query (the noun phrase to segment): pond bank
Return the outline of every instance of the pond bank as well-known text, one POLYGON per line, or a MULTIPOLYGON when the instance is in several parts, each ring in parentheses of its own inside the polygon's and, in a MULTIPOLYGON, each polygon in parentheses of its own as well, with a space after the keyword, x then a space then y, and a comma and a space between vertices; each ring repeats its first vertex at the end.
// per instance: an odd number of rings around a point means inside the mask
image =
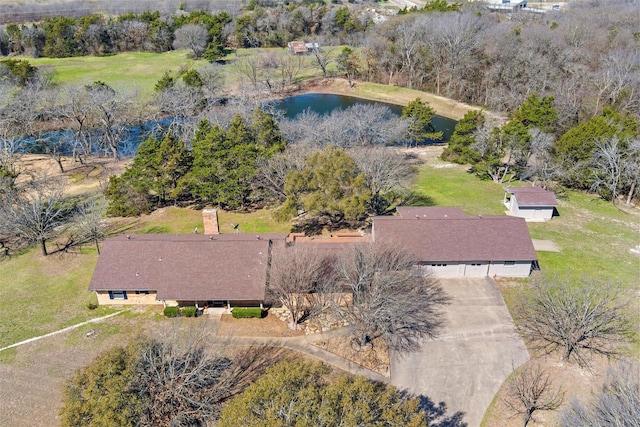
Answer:
MULTIPOLYGON (((426 92, 394 86, 365 82, 356 82, 352 88, 346 79, 338 78, 315 78, 302 81, 300 90, 291 95, 310 93, 319 93, 351 96, 370 100, 405 106, 411 101, 419 97, 424 101, 428 102, 438 115, 459 120, 469 111, 474 110, 478 111, 483 109, 447 98, 426 92)), ((503 115, 483 110, 486 115, 501 121, 505 119, 503 115)))

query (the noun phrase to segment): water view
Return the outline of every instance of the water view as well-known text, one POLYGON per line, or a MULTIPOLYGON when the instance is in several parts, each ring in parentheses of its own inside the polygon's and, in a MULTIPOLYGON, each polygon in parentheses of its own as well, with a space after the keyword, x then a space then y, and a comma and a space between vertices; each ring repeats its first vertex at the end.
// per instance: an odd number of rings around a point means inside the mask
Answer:
MULTIPOLYGON (((386 105, 395 115, 400 116, 402 112, 402 107, 397 105, 385 103, 347 96, 330 94, 305 94, 283 99, 277 106, 283 110, 285 117, 292 118, 308 109, 319 114, 327 114, 338 108, 345 109, 357 104, 371 104, 386 105)), ((436 131, 443 131, 443 141, 448 141, 457 123, 456 120, 436 115, 432 121, 436 131)))

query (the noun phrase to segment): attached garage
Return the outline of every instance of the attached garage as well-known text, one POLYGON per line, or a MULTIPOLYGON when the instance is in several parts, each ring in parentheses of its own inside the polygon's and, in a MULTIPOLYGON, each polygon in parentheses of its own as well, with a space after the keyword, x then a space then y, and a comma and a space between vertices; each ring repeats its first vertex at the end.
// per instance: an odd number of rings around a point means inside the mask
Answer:
POLYGON ((388 241, 408 249, 419 259, 421 268, 441 277, 483 277, 487 276, 526 277, 530 274, 533 264, 537 258, 525 220, 521 218, 506 216, 469 216, 463 213, 457 208, 412 207, 399 209, 400 216, 374 217, 371 235, 374 241, 388 241))

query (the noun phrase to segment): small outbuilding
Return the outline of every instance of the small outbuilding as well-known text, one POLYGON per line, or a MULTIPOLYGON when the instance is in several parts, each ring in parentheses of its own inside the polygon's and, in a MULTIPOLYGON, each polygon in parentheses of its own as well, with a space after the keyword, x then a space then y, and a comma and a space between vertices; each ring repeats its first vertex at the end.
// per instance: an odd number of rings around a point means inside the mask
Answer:
POLYGON ((505 190, 504 204, 507 209, 506 215, 524 218, 528 221, 543 221, 550 220, 553 216, 556 210, 558 203, 554 193, 538 187, 506 187, 505 190))

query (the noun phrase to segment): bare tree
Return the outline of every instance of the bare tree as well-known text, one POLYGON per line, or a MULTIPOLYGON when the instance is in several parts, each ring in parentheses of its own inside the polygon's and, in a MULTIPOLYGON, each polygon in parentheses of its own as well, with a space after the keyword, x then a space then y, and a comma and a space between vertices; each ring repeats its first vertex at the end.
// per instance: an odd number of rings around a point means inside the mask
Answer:
POLYGON ((546 189, 550 181, 559 176, 559 168, 554 159, 552 153, 552 149, 555 142, 553 136, 535 128, 528 130, 531 136, 530 149, 531 155, 528 160, 525 170, 523 174, 523 178, 532 179, 534 186, 539 179, 542 183, 542 188, 546 189))
POLYGON ((99 81, 86 87, 87 96, 90 103, 91 121, 93 129, 98 131, 97 136, 98 141, 102 146, 105 151, 110 151, 115 160, 119 158, 122 139, 132 97, 131 94, 121 93, 116 91, 104 83, 99 81))
POLYGON ((313 152, 317 148, 310 144, 302 143, 296 143, 294 144, 289 144, 284 152, 276 153, 272 156, 260 158, 257 165, 256 184, 269 198, 282 202, 286 197, 284 189, 286 175, 293 170, 302 170, 305 165, 305 158, 313 152))
POLYGON ((84 203, 78 206, 74 221, 74 225, 78 235, 78 240, 80 243, 89 242, 94 242, 98 255, 100 251, 99 241, 105 238, 108 224, 104 218, 104 213, 106 208, 107 202, 103 194, 96 197, 92 197, 84 203))
POLYGON ((364 173, 367 186, 371 194, 371 209, 374 214, 378 215, 385 214, 391 203, 387 196, 393 192, 400 194, 407 188, 408 180, 412 176, 413 170, 405 157, 397 153, 395 149, 387 147, 365 147, 350 150, 349 153, 358 165, 359 169, 364 173))
POLYGON ((623 162, 624 154, 622 144, 618 137, 613 137, 595 142, 596 148, 593 155, 593 172, 595 176, 595 180, 591 187, 591 192, 603 187, 606 189, 606 195, 610 197, 611 202, 615 202, 623 175, 623 162))
POLYGON ((640 181, 640 139, 636 139, 629 142, 627 149, 627 155, 624 160, 623 167, 624 176, 628 189, 626 204, 630 206, 634 194, 637 192, 640 181))
POLYGON ((564 402, 564 393, 561 388, 555 389, 549 376, 541 367, 538 363, 532 363, 520 368, 509 381, 505 398, 503 402, 517 414, 522 415, 523 419, 523 426, 526 427, 533 418, 534 411, 550 411, 555 410, 564 402))
POLYGON ((64 99, 58 108, 58 116, 67 121, 67 125, 72 131, 74 135, 74 140, 72 148, 73 161, 79 160, 83 164, 92 151, 92 141, 91 134, 88 129, 90 125, 90 111, 91 105, 87 95, 87 91, 84 87, 71 85, 66 87, 64 91, 64 99))
POLYGON ((273 255, 284 259, 273 262, 268 285, 268 291, 271 296, 275 297, 290 314, 289 325, 291 329, 298 329, 301 322, 314 316, 325 309, 323 292, 326 288, 325 284, 331 279, 331 269, 330 260, 325 251, 316 245, 302 243, 284 250, 273 255))
POLYGON ((22 142, 19 138, 11 137, 4 137, 0 135, 0 176, 11 179, 11 185, 13 185, 20 172, 19 169, 19 162, 21 155, 22 142))
POLYGON ((375 338, 382 338, 395 350, 404 352, 416 350, 420 345, 422 339, 435 337, 439 333, 445 322, 442 306, 450 303, 451 299, 443 290, 434 276, 428 273, 420 275, 414 268, 415 259, 397 246, 390 243, 375 242, 375 244, 355 245, 345 250, 338 258, 335 264, 336 286, 336 299, 333 304, 333 310, 353 327, 355 344, 361 346, 369 345, 375 338))
POLYGON ((27 187, 17 194, 6 212, 11 229, 24 240, 30 243, 39 243, 44 256, 48 255, 46 242, 60 234, 69 217, 69 207, 62 203, 64 198, 64 186, 58 181, 48 178, 42 178, 30 182, 27 187))
POLYGON ((241 392, 249 383, 253 381, 281 354, 277 351, 265 351, 265 348, 253 347, 234 352, 225 352, 223 348, 215 348, 210 345, 212 339, 208 325, 204 322, 198 322, 186 329, 173 325, 160 331, 157 337, 146 340, 141 347, 135 369, 135 375, 130 386, 145 402, 145 407, 139 424, 143 426, 165 426, 204 425, 217 418, 222 404, 228 399, 241 392))
POLYGON ((576 400, 572 401, 568 409, 564 411, 560 419, 560 426, 567 427, 597 426, 640 427, 640 366, 637 361, 625 359, 620 361, 615 365, 609 367, 607 376, 600 390, 594 394, 592 400, 586 403, 582 403, 576 400))
POLYGON ((612 356, 619 354, 618 344, 626 341, 634 335, 629 316, 629 298, 625 298, 621 286, 586 278, 579 283, 554 278, 537 280, 529 293, 523 293, 519 307, 515 314, 519 328, 524 335, 532 341, 534 347, 549 352, 559 349, 562 353, 562 360, 575 359, 580 366, 589 366, 589 354, 612 356))
POLYGON ((334 48, 322 48, 318 46, 316 47, 314 46, 310 51, 313 56, 313 64, 319 68, 322 72, 324 78, 328 77, 328 68, 333 56, 334 48))
POLYGON ((205 51, 209 38, 208 31, 203 26, 194 24, 187 24, 175 30, 175 39, 173 45, 174 49, 190 49, 194 54, 195 58, 200 58, 205 51))

